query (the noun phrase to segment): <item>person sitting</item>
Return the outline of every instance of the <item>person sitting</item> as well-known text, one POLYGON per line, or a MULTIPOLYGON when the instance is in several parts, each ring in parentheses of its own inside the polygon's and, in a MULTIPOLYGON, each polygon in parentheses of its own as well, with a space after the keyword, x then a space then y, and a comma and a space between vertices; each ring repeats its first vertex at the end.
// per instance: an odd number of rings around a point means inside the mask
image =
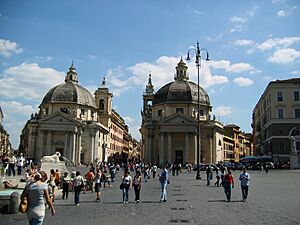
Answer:
POLYGON ((15 186, 12 182, 11 182, 8 180, 4 180, 1 182, 3 182, 5 189, 17 189, 18 187, 17 183, 15 186))

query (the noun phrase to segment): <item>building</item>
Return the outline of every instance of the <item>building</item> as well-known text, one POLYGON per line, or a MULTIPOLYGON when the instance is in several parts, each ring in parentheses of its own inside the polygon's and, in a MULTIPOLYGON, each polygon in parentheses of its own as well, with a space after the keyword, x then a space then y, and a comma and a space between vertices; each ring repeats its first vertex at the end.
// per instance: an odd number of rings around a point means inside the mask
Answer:
POLYGON ((10 153, 11 149, 11 144, 9 140, 9 136, 8 132, 4 129, 3 124, 3 119, 4 117, 3 112, 0 105, 0 156, 5 155, 10 153))
POLYGON ((105 82, 95 91, 95 97, 86 89, 78 84, 78 76, 76 70, 72 64, 65 78, 65 82, 54 87, 46 94, 39 107, 39 112, 32 116, 27 122, 21 134, 20 147, 20 151, 30 158, 39 159, 46 155, 51 155, 59 151, 63 157, 65 157, 75 164, 97 161, 108 161, 110 156, 117 153, 122 155, 123 145, 123 134, 125 127, 124 121, 112 108, 112 94, 105 86, 105 82), (102 99, 101 94, 103 90, 106 91, 106 96, 102 99))
POLYGON ((252 125, 253 131, 254 147, 256 155, 264 155, 271 156, 274 161, 289 161, 290 157, 292 142, 291 144, 290 136, 294 136, 296 140, 296 147, 299 156, 300 146, 300 78, 295 78, 291 79, 271 81, 268 85, 253 110, 253 120, 252 125))
POLYGON ((149 80, 143 95, 142 124, 140 131, 142 135, 142 159, 147 163, 171 163, 175 162, 182 163, 188 162, 193 163, 197 163, 198 156, 202 163, 213 163, 223 161, 223 134, 224 132, 222 124, 215 120, 211 120, 210 113, 212 108, 209 97, 205 90, 201 87, 199 87, 200 110, 198 111, 198 85, 190 81, 187 72, 188 68, 182 59, 181 59, 177 66, 174 81, 167 84, 162 87, 155 93, 152 83, 151 75, 149 75, 149 80), (198 127, 197 116, 199 112, 200 122, 200 154, 197 156, 197 125, 198 127))
POLYGON ((224 126, 225 133, 224 134, 224 161, 233 162, 239 162, 242 157, 248 156, 252 156, 253 154, 253 150, 252 135, 248 133, 248 134, 240 130, 240 127, 234 124, 229 124, 224 126))

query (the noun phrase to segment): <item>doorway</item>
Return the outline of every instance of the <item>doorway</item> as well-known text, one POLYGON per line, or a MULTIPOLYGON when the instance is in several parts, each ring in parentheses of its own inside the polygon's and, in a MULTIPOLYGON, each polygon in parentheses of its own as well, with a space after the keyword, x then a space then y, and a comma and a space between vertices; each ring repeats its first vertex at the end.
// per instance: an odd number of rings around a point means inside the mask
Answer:
POLYGON ((176 150, 176 156, 175 161, 176 163, 180 163, 183 164, 183 151, 181 150, 176 150))

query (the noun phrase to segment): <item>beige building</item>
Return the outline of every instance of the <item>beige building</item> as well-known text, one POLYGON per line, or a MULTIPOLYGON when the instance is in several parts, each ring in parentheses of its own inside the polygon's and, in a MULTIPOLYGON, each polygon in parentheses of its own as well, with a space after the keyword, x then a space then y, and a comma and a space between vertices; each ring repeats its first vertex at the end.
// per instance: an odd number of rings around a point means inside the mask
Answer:
POLYGON ((288 161, 290 157, 292 143, 289 137, 290 132, 293 128, 297 128, 290 134, 296 138, 296 146, 299 156, 300 148, 300 78, 292 78, 294 79, 278 80, 270 82, 253 110, 253 120, 252 125, 253 131, 254 147, 257 155, 265 155, 272 156, 274 161, 288 161))
POLYGON ((93 96, 87 89, 78 84, 78 78, 76 70, 72 64, 65 78, 65 82, 54 87, 48 91, 39 107, 40 109, 38 113, 31 116, 31 118, 26 124, 21 134, 20 151, 29 157, 39 159, 46 155, 51 155, 56 152, 60 152, 62 156, 67 158, 72 162, 76 164, 90 162, 98 160, 107 160, 106 146, 108 142, 108 137, 109 129, 98 120, 99 109, 98 109, 93 96))
POLYGON ((174 81, 167 84, 162 87, 155 93, 152 84, 151 75, 149 75, 149 80, 143 95, 142 126, 140 130, 142 135, 142 158, 145 162, 162 164, 167 162, 169 163, 178 162, 183 163, 188 162, 193 163, 197 163, 198 156, 202 163, 215 163, 223 160, 223 127, 221 123, 210 118, 210 113, 212 108, 209 97, 205 90, 199 86, 200 110, 198 111, 198 85, 190 81, 187 72, 188 68, 181 58, 177 66, 174 81), (200 154, 197 156, 197 113, 200 119, 200 154))
POLYGON ((5 155, 10 153, 11 149, 11 145, 9 139, 9 135, 5 129, 4 130, 3 123, 3 119, 4 117, 3 112, 0 105, 0 156, 5 155))

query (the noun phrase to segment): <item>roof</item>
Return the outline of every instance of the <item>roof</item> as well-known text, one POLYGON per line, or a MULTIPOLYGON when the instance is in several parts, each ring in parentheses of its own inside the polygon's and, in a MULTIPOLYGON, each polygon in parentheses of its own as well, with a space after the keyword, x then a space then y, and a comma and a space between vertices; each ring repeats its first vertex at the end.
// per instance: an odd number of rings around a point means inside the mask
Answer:
POLYGON ((96 106, 94 98, 92 94, 86 89, 80 85, 76 83, 71 81, 66 82, 58 85, 49 90, 48 92, 43 99, 42 104, 51 103, 76 103, 81 105, 90 106, 96 108, 96 106))
MULTIPOLYGON (((198 101, 198 85, 193 82, 186 80, 176 80, 174 81, 169 83, 164 86, 158 90, 154 96, 153 104, 168 103, 174 103, 183 102, 181 103, 192 102, 197 103, 198 101)), ((200 86, 199 85, 199 90, 200 104, 210 105, 210 100, 208 95, 206 91, 200 86)))

